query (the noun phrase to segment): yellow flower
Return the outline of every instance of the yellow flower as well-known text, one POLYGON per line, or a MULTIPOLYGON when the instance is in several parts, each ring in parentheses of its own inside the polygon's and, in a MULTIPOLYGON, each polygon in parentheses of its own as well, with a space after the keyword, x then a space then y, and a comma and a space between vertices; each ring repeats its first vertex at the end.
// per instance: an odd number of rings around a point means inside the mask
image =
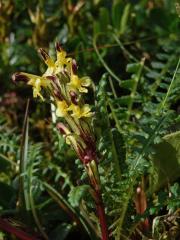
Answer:
POLYGON ((62 51, 58 52, 60 51, 57 51, 57 62, 61 65, 67 64, 67 57, 66 59, 67 54, 63 49, 62 51))
POLYGON ((68 110, 68 106, 66 102, 67 101, 62 100, 64 101, 57 101, 56 105, 57 103, 56 115, 59 117, 65 117, 67 114, 68 110))
POLYGON ((48 67, 46 71, 43 75, 44 76, 49 76, 53 74, 54 74, 55 70, 55 64, 53 60, 49 55, 44 49, 40 48, 39 51, 39 52, 41 55, 44 61, 48 67))
POLYGON ((80 78, 76 75, 75 74, 71 74, 70 84, 69 82, 68 84, 69 88, 73 90, 79 90, 79 92, 85 93, 89 92, 88 91, 86 87, 88 87, 91 83, 91 81, 89 77, 84 77, 80 78))
POLYGON ((72 58, 67 58, 67 54, 66 51, 65 51, 61 49, 62 50, 58 50, 57 53, 57 59, 55 63, 55 73, 57 74, 62 71, 65 67, 67 68, 68 72, 70 71, 72 62, 72 58))
POLYGON ((71 104, 71 106, 67 109, 73 112, 71 115, 74 117, 79 118, 77 119, 84 117, 91 117, 93 113, 89 110, 91 110, 88 104, 86 104, 81 108, 77 105, 71 104))
POLYGON ((27 83, 27 84, 32 86, 33 90, 33 96, 36 98, 38 95, 43 101, 44 99, 40 92, 42 88, 46 88, 50 87, 50 83, 48 79, 45 77, 38 76, 36 75, 30 74, 23 72, 16 72, 12 77, 12 78, 14 82, 19 81, 23 81, 27 83))
POLYGON ((43 75, 44 76, 49 76, 54 74, 55 72, 55 68, 56 70, 55 65, 55 64, 52 59, 49 59, 46 63, 48 67, 46 71, 43 75))
POLYGON ((23 73, 23 74, 29 79, 27 84, 32 86, 33 88, 33 96, 35 99, 38 95, 44 102, 44 99, 40 92, 41 92, 42 87, 43 88, 47 88, 49 86, 49 82, 46 78, 34 75, 33 74, 23 73))
POLYGON ((57 54, 57 60, 54 62, 52 58, 49 55, 44 49, 40 48, 39 51, 44 61, 48 67, 46 71, 43 76, 49 76, 55 74, 57 74, 61 72, 66 68, 69 73, 71 68, 72 63, 72 59, 71 58, 67 58, 67 53, 63 50, 59 48, 58 47, 57 54))

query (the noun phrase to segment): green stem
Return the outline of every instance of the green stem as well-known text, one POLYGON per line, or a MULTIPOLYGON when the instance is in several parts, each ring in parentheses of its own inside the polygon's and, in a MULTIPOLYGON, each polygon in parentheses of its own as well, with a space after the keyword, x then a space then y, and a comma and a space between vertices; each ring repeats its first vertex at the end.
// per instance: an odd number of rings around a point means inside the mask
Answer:
MULTIPOLYGON (((119 227, 119 233, 121 233, 122 226, 124 221, 125 215, 128 207, 129 201, 133 194, 133 183, 129 188, 127 197, 124 205, 123 206, 121 213, 121 217, 120 219, 118 229, 119 227)), ((120 240, 120 236, 119 239, 120 240)))
POLYGON ((112 34, 112 35, 114 39, 117 43, 123 52, 125 56, 132 60, 136 62, 138 62, 138 59, 133 56, 123 45, 122 43, 116 35, 117 34, 112 34))
POLYGON ((107 101, 111 111, 113 117, 116 124, 116 126, 119 132, 121 132, 121 128, 119 123, 119 119, 117 117, 111 102, 109 98, 107 98, 107 101))
MULTIPOLYGON (((101 236, 98 228, 94 225, 89 217, 89 214, 86 208, 85 202, 83 199, 80 203, 80 206, 79 206, 81 214, 86 221, 90 227, 92 230, 93 228, 94 234, 95 232, 96 237, 100 238, 101 236)), ((94 240, 93 237, 92 239, 94 240)))
POLYGON ((77 218, 76 214, 69 204, 65 201, 62 195, 58 192, 50 185, 48 183, 42 182, 42 183, 44 186, 49 195, 51 196, 53 200, 55 200, 58 204, 70 217, 75 222, 79 225, 80 222, 79 221, 78 216, 77 218))
POLYGON ((114 98, 117 98, 117 95, 113 84, 111 76, 108 77, 108 78, 112 91, 112 92, 114 96, 114 98))
POLYGON ((169 87, 165 97, 161 105, 160 106, 159 113, 160 111, 160 110, 164 109, 166 103, 171 90, 173 84, 175 80, 175 78, 177 74, 178 69, 179 69, 180 62, 180 58, 179 58, 176 68, 176 69, 173 76, 172 80, 169 87))
POLYGON ((137 158, 135 160, 135 164, 136 165, 132 166, 133 170, 136 170, 136 168, 141 160, 145 155, 148 149, 148 148, 152 142, 155 137, 155 136, 159 131, 167 116, 165 114, 165 116, 163 115, 158 122, 153 132, 149 137, 144 145, 144 146, 141 152, 137 158))
POLYGON ((36 211, 36 209, 33 197, 32 191, 32 187, 31 185, 29 192, 29 198, 32 212, 34 220, 40 232, 44 238, 46 240, 48 240, 49 239, 47 235, 43 229, 43 228, 40 221, 36 211))
POLYGON ((33 185, 32 181, 33 175, 33 163, 32 163, 30 168, 29 171, 29 175, 28 173, 29 179, 29 200, 32 213, 34 220, 40 232, 44 238, 46 240, 48 240, 48 236, 47 235, 43 229, 43 227, 40 221, 37 213, 36 208, 34 201, 33 194, 33 188, 32 183, 33 185))
POLYGON ((130 118, 133 105, 133 103, 136 92, 139 80, 140 80, 142 71, 144 66, 145 58, 143 58, 140 64, 140 67, 136 76, 134 80, 135 80, 130 96, 130 98, 131 96, 130 101, 128 105, 127 118, 128 121, 129 119, 130 118))
POLYGON ((45 182, 42 182, 42 183, 44 186, 49 195, 51 196, 54 201, 58 203, 58 204, 69 216, 77 225, 82 226, 83 226, 86 231, 89 235, 93 234, 94 236, 97 235, 96 231, 93 227, 92 229, 92 225, 87 226, 88 221, 81 215, 76 213, 72 207, 70 205, 63 197, 60 193, 55 190, 52 186, 45 182))
POLYGON ((151 92, 153 96, 154 95, 161 82, 163 78, 163 74, 164 76, 165 74, 169 69, 169 68, 174 60, 175 60, 176 56, 175 57, 174 55, 170 57, 168 61, 165 65, 165 66, 161 71, 159 75, 156 79, 152 86, 151 92))
MULTIPOLYGON (((112 153, 115 167, 116 171, 116 173, 119 179, 121 178, 121 170, 119 164, 119 162, 116 149, 113 137, 112 131, 109 131, 109 136, 111 140, 112 145, 110 146, 112 146, 111 150, 112 148, 112 153)), ((120 133, 121 131, 121 130, 118 118, 117 118, 112 105, 110 101, 106 95, 107 99, 107 102, 111 110, 113 118, 114 118, 116 125, 117 128, 120 133)), ((107 104, 106 107, 106 113, 108 116, 107 108, 107 104)), ((110 123, 108 118, 107 122, 108 120, 108 124, 110 127, 110 123)))
POLYGON ((93 45, 97 55, 100 61, 104 67, 111 76, 118 81, 119 85, 121 83, 121 79, 109 68, 107 64, 102 57, 98 49, 97 44, 97 37, 98 39, 99 35, 103 35, 105 33, 100 33, 96 35, 93 39, 93 45))
POLYGON ((28 157, 28 135, 29 123, 28 116, 29 106, 30 100, 28 99, 26 106, 26 108, 23 125, 23 129, 21 146, 20 151, 20 171, 19 186, 20 184, 19 191, 19 201, 18 199, 19 206, 18 206, 21 210, 21 208, 25 208, 28 212, 30 210, 30 206, 28 194, 28 188, 27 183, 28 185, 26 171, 27 171, 28 157))
MULTIPOLYGON (((123 52, 126 57, 127 55, 127 57, 135 62, 139 62, 139 60, 132 55, 123 45, 121 41, 119 39, 115 34, 112 34, 113 37, 123 52)), ((147 71, 151 71, 151 69, 149 67, 145 66, 144 67, 147 71)))

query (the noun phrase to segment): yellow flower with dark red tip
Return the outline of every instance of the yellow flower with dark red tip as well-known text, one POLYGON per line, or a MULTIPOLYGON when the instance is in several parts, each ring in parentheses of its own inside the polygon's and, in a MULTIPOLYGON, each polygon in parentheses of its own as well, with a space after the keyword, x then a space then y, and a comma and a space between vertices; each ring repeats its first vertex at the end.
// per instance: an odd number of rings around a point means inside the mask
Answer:
POLYGON ((41 93, 42 88, 46 88, 51 86, 50 85, 49 81, 46 77, 42 77, 35 75, 22 72, 18 72, 20 73, 15 73, 12 78, 14 82, 19 81, 23 81, 27 82, 27 84, 32 86, 33 90, 33 97, 35 98, 39 96, 44 102, 44 99, 41 93))
POLYGON ((57 59, 55 63, 55 73, 57 74, 66 68, 66 69, 69 73, 71 68, 72 62, 72 58, 67 57, 67 55, 66 51, 63 50, 62 46, 58 43, 56 43, 56 47, 57 59))
POLYGON ((29 82, 28 80, 28 85, 31 85, 33 88, 33 96, 35 99, 38 95, 44 102, 44 99, 40 92, 42 91, 40 90, 44 87, 45 89, 48 85, 47 79, 43 78, 44 77, 40 77, 36 76, 38 77, 31 78, 29 82))
POLYGON ((88 104, 86 104, 81 107, 77 105, 71 104, 69 108, 67 109, 70 111, 72 111, 71 117, 72 116, 79 119, 79 118, 86 117, 87 117, 87 118, 92 116, 93 113, 92 113, 90 108, 88 104))
POLYGON ((53 75, 55 71, 55 64, 53 60, 49 55, 44 49, 40 48, 39 51, 39 52, 41 55, 44 61, 48 67, 46 71, 43 75, 44 76, 46 76, 53 75))
POLYGON ((27 75, 22 72, 17 72, 12 75, 12 80, 16 85, 16 82, 22 82, 20 81, 27 83, 29 81, 29 77, 25 76, 27 75))
POLYGON ((71 74, 70 83, 69 81, 68 85, 70 89, 70 90, 74 90, 77 91, 77 90, 82 93, 86 93, 88 92, 87 87, 90 86, 91 82, 90 78, 88 77, 84 77, 80 78, 76 75, 75 74, 71 74))
POLYGON ((68 106, 65 100, 61 101, 57 101, 56 104, 57 104, 56 115, 59 117, 65 117, 67 115, 68 111, 68 106))
POLYGON ((62 51, 58 52, 60 51, 57 51, 57 63, 62 66, 66 64, 67 64, 67 57, 66 59, 67 54, 63 49, 62 51))
POLYGON ((66 66, 68 66, 70 70, 70 68, 72 60, 71 58, 67 58, 67 53, 63 49, 59 47, 60 48, 56 48, 57 56, 57 58, 55 62, 53 60, 49 55, 44 49, 40 48, 39 51, 44 61, 48 67, 46 71, 43 75, 44 76, 48 76, 56 74, 58 74, 64 70, 66 66))

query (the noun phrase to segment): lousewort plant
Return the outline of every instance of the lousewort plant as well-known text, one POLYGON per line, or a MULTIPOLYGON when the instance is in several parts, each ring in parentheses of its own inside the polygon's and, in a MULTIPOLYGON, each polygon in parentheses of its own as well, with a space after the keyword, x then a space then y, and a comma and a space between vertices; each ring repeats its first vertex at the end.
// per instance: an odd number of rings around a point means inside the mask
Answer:
POLYGON ((67 57, 67 54, 59 43, 57 43, 56 48, 57 58, 55 62, 53 60, 44 49, 40 49, 39 51, 43 59, 47 66, 47 69, 43 75, 39 76, 22 72, 18 72, 13 75, 13 81, 15 82, 22 81, 32 86, 34 99, 38 97, 43 101, 45 100, 45 96, 51 99, 56 107, 56 115, 58 118, 58 122, 56 126, 60 134, 64 136, 66 143, 72 147, 81 161, 87 173, 92 190, 91 192, 95 202, 103 240, 108 240, 108 231, 104 207, 101 194, 99 173, 98 172, 98 159, 96 151, 96 145, 91 124, 91 120, 93 115, 89 105, 84 102, 83 94, 88 92, 87 88, 91 85, 91 81, 89 77, 84 77, 80 78, 77 74, 77 65, 74 59, 67 57), (60 119, 64 119, 65 123, 61 122, 60 119))

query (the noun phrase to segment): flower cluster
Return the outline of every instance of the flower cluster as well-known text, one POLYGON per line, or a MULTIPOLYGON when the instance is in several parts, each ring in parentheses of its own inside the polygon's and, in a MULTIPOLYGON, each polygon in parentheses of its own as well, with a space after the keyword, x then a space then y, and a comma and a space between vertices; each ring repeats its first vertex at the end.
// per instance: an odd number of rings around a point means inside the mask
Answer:
POLYGON ((13 81, 23 81, 32 87, 33 91, 33 95, 35 98, 40 97, 41 100, 44 101, 44 93, 53 99, 53 102, 56 107, 56 114, 58 118, 63 118, 66 123, 59 122, 57 125, 57 129, 62 133, 65 138, 67 143, 71 145, 78 155, 78 156, 83 163, 86 164, 93 160, 96 161, 96 153, 95 142, 94 138, 90 124, 90 120, 93 113, 92 113, 89 105, 84 103, 83 97, 83 93, 87 93, 88 91, 87 87, 91 86, 91 81, 89 77, 84 77, 80 78, 77 74, 77 65, 75 60, 67 56, 67 54, 58 42, 56 45, 56 61, 53 60, 44 49, 39 49, 40 54, 44 61, 47 66, 47 69, 43 75, 39 76, 27 73, 22 72, 18 72, 13 75, 13 81))

